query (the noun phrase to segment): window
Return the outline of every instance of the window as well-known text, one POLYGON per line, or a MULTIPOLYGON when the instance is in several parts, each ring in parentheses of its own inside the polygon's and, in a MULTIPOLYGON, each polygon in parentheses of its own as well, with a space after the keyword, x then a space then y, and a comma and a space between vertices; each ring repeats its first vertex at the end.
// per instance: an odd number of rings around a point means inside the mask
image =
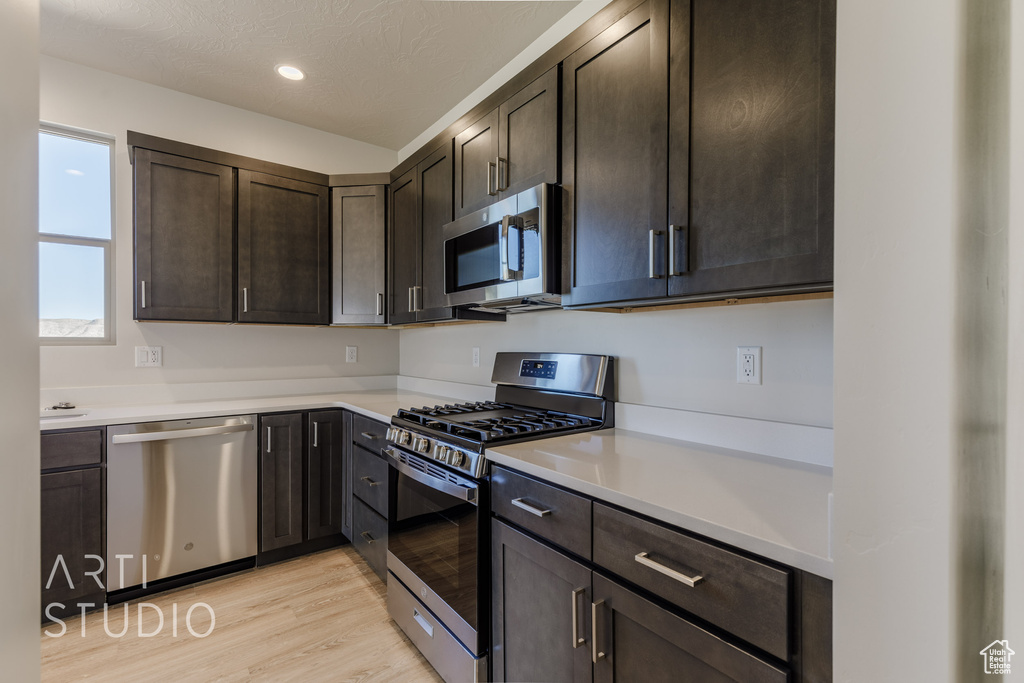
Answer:
POLYGON ((113 139, 102 135, 46 125, 41 127, 39 137, 39 336, 44 343, 61 344, 109 343, 113 340, 112 317, 112 196, 113 139))

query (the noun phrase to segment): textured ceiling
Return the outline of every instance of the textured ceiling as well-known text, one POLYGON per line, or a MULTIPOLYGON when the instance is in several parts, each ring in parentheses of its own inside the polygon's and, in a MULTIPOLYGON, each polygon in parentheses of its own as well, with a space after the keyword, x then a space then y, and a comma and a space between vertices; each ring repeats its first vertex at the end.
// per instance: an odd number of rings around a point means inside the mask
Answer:
POLYGON ((41 0, 41 49, 44 54, 396 150, 403 147, 461 101, 572 8, 577 2, 467 2, 400 0, 41 0), (307 73, 305 81, 288 82, 272 71, 280 62, 297 66, 307 73))

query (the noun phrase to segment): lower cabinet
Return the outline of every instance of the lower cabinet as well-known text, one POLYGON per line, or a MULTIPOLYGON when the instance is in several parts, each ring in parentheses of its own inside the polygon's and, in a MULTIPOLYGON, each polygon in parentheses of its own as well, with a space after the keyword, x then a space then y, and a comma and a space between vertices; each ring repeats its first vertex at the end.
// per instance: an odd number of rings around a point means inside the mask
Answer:
POLYGON ((628 682, 724 682, 805 683, 831 681, 831 582, 795 569, 768 563, 648 519, 587 499, 594 516, 578 515, 578 495, 497 466, 492 474, 492 661, 494 681, 628 682), (593 561, 572 553, 557 535, 549 536, 544 531, 572 528, 577 532, 564 538, 593 536, 593 561), (544 510, 544 517, 524 518, 526 526, 503 515, 502 496, 515 496, 519 504, 544 510), (783 631, 776 638, 765 634, 764 626, 783 631), (629 564, 617 562, 628 554, 629 564))
POLYGON ((260 554, 295 546, 296 554, 315 550, 341 542, 344 516, 345 440, 343 410, 330 410, 266 415, 260 416, 260 554), (312 541, 321 543, 306 547, 300 545, 312 541))
POLYGON ((81 613, 82 605, 101 606, 105 599, 106 574, 104 570, 105 557, 103 488, 104 484, 103 455, 104 438, 102 428, 78 431, 43 434, 41 440, 41 515, 40 560, 41 612, 43 621, 81 613))
POLYGON ((351 414, 352 423, 350 447, 351 530, 350 537, 354 547, 367 562, 381 580, 386 582, 387 568, 387 548, 389 489, 389 466, 379 451, 384 444, 387 425, 358 414, 351 414))

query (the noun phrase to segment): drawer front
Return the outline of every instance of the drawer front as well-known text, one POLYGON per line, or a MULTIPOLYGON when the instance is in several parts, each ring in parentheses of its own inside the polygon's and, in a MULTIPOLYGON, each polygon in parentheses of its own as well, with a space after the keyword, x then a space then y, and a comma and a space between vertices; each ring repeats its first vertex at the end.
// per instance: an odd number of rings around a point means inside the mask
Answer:
POLYGON ((386 445, 386 433, 388 425, 353 412, 352 433, 352 439, 353 443, 360 445, 375 453, 380 453, 382 447, 386 445))
POLYGON ((388 530, 387 521, 359 499, 353 499, 353 533, 352 542, 353 546, 367 562, 382 581, 386 581, 387 567, 387 536, 388 530))
POLYGON ((382 516, 386 518, 388 513, 388 502, 387 498, 388 484, 388 463, 381 458, 359 447, 354 447, 352 455, 352 483, 353 493, 382 516))
POLYGON ((789 658, 789 611, 791 571, 777 568, 694 538, 688 535, 595 502, 593 517, 594 563, 784 660, 789 658), (701 577, 692 587, 683 582, 684 577, 701 577))
POLYGON ((104 444, 103 430, 98 428, 82 431, 59 433, 45 433, 41 435, 41 446, 40 461, 42 470, 57 468, 74 467, 101 464, 104 444))
POLYGON ((591 559, 591 500, 500 467, 494 467, 491 482, 492 509, 494 513, 586 559, 591 559))

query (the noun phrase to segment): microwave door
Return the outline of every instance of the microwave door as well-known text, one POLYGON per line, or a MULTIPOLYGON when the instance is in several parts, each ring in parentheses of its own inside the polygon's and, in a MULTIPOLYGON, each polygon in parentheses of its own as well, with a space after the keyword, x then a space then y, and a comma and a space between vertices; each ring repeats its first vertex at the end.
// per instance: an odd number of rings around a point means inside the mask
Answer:
MULTIPOLYGON (((516 297, 516 279, 504 280, 504 272, 508 266, 507 259, 509 253, 508 240, 518 245, 517 230, 507 230, 502 216, 492 223, 457 232, 453 230, 444 245, 445 292, 450 306, 484 303, 501 298, 516 297)), ((516 266, 515 257, 511 265, 516 266)))

